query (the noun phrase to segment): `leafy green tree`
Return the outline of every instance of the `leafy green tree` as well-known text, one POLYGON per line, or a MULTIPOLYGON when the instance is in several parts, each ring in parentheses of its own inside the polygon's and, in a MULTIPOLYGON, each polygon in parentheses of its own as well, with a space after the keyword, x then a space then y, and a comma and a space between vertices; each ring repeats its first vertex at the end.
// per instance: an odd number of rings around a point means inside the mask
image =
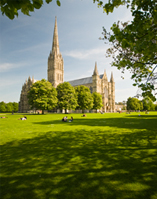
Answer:
POLYGON ((140 109, 138 110, 143 110, 143 105, 142 101, 139 101, 140 107, 140 109))
POLYGON ((13 106, 12 102, 10 102, 6 104, 6 112, 12 112, 13 110, 13 106))
POLYGON ((16 112, 18 111, 19 104, 16 102, 14 102, 12 103, 13 107, 13 111, 16 112))
MULTIPOLYGON (((39 9, 41 8, 43 4, 43 0, 0 0, 0 5, 1 11, 3 15, 5 14, 8 18, 13 19, 14 19, 15 16, 18 16, 18 11, 20 10, 23 14, 28 15, 30 16, 30 12, 34 12, 34 9, 39 9)), ((61 4, 59 0, 56 0, 57 5, 60 6, 61 4)), ((45 0, 45 2, 49 4, 49 3, 53 1, 51 0, 45 0)))
POLYGON ((6 112, 6 106, 5 102, 1 101, 3 102, 0 102, 0 112, 6 112))
POLYGON ((99 109, 103 106, 102 101, 102 97, 100 93, 94 92, 93 94, 92 92, 93 102, 93 109, 96 109, 96 112, 98 108, 99 109))
POLYGON ((118 102, 118 105, 123 105, 123 102, 118 102))
POLYGON ((151 93, 152 89, 154 89, 154 85, 149 83, 148 84, 142 83, 148 76, 152 71, 154 67, 157 63, 157 5, 156 0, 108 0, 108 3, 104 3, 100 0, 94 0, 94 2, 97 2, 99 6, 103 7, 103 9, 107 14, 111 12, 116 8, 121 5, 125 5, 130 10, 133 19, 130 23, 126 22, 121 23, 119 22, 113 24, 111 28, 111 32, 108 32, 104 27, 103 35, 104 35, 103 39, 109 41, 107 42, 113 46, 107 50, 108 56, 112 56, 113 58, 112 66, 115 66, 124 73, 125 70, 129 70, 132 74, 131 78, 135 81, 134 86, 138 85, 142 90, 144 96, 150 96, 154 101, 155 99, 151 93))
POLYGON ((75 109, 77 105, 77 98, 76 96, 74 87, 68 82, 63 82, 65 83, 62 83, 58 85, 56 90, 57 90, 58 106, 61 110, 64 109, 65 111, 66 114, 67 112, 67 110, 75 110, 75 109))
POLYGON ((142 100, 143 104, 143 110, 149 110, 147 111, 154 110, 155 110, 155 106, 152 101, 149 97, 146 97, 142 100))
POLYGON ((29 92, 28 93, 28 102, 31 106, 31 109, 37 109, 42 110, 42 114, 44 114, 44 110, 51 110, 56 107, 57 103, 57 94, 56 90, 49 81, 43 79, 40 81, 38 81, 34 83, 31 87, 29 92))
POLYGON ((133 98, 129 97, 127 101, 127 110, 142 110, 143 109, 141 101, 136 98, 133 98))
POLYGON ((81 85, 83 86, 79 86, 75 87, 75 89, 77 96, 78 107, 76 107, 82 110, 82 114, 83 113, 85 112, 83 111, 87 109, 88 110, 92 109, 93 105, 93 101, 92 94, 90 92, 89 88, 85 86, 81 85))

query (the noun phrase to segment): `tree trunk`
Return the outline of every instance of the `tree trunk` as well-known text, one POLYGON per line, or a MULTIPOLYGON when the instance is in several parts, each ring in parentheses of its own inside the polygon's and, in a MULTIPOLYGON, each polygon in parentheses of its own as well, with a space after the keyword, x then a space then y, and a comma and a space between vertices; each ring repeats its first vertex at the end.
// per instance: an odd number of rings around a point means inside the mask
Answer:
POLYGON ((44 110, 42 110, 42 114, 44 114, 44 110))
POLYGON ((65 109, 65 114, 69 114, 67 112, 67 109, 65 109))
POLYGON ((82 110, 82 113, 84 113, 84 110, 82 110))

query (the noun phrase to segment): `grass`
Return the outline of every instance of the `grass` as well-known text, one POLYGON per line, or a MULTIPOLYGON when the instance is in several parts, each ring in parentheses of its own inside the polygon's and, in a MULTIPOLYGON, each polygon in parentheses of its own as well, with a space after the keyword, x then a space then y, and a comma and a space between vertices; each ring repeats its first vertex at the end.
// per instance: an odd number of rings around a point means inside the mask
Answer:
MULTIPOLYGON (((1 191, 0 195, 1 199, 98 199, 157 199, 157 112, 151 112, 147 115, 143 113, 138 118, 138 113, 124 114, 115 113, 101 114, 87 114, 87 117, 81 117, 81 114, 71 114, 74 118, 74 122, 60 122, 64 114, 31 115, 27 115, 28 119, 25 121, 17 120, 23 115, 17 114, 14 115, 6 114, 7 119, 0 119, 0 152, 1 156, 0 169, 1 169, 0 178, 1 191)), ((69 113, 68 118, 72 116, 69 113)))

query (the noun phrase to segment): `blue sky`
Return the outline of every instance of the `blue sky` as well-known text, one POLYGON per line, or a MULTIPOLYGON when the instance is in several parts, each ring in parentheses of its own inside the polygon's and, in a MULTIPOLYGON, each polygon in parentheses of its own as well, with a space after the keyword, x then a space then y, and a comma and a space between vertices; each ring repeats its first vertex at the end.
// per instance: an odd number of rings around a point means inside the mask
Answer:
POLYGON ((111 70, 113 73, 115 82, 116 94, 115 92, 116 102, 127 100, 128 97, 132 97, 137 93, 137 88, 132 86, 133 81, 130 78, 129 71, 124 75, 124 79, 121 78, 121 72, 114 67, 111 67, 112 58, 105 58, 105 53, 108 46, 104 44, 104 41, 98 39, 102 36, 102 27, 104 27, 108 30, 115 21, 127 21, 131 19, 130 12, 125 7, 121 7, 115 10, 113 14, 106 15, 97 5, 92 3, 92 0, 67 0, 65 1, 61 1, 61 7, 57 7, 55 0, 49 4, 44 4, 41 9, 37 10, 30 15, 32 16, 26 16, 20 13, 18 18, 11 20, 4 16, 0 15, 0 31, 1 29, 0 38, 0 101, 11 102, 15 101, 18 102, 20 98, 21 88, 27 78, 34 76, 35 80, 40 80, 43 78, 47 79, 47 62, 50 51, 52 47, 52 42, 55 19, 55 15, 57 18, 60 50, 64 60, 64 81, 68 81, 91 76, 93 72, 96 61, 99 73, 100 74, 104 73, 105 68, 109 81, 111 74, 111 70))

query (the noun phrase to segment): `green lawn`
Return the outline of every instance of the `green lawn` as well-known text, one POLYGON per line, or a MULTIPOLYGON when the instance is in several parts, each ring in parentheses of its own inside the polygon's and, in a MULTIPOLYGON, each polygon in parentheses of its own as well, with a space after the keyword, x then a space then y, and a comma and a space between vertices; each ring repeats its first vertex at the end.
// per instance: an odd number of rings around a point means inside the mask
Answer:
MULTIPOLYGON (((137 113, 125 114, 126 113, 87 114, 87 117, 81 117, 81 114, 71 114, 74 118, 73 123, 60 121, 65 114, 27 115, 28 118, 25 122, 17 119, 23 115, 17 114, 14 115, 6 114, 7 119, 0 119, 0 148, 1 146, 0 173, 1 177, 0 182, 1 188, 0 198, 3 199, 99 199, 157 199, 157 112, 151 112, 148 114, 142 113, 140 118, 137 113)), ((69 120, 71 115, 68 115, 69 120)))

